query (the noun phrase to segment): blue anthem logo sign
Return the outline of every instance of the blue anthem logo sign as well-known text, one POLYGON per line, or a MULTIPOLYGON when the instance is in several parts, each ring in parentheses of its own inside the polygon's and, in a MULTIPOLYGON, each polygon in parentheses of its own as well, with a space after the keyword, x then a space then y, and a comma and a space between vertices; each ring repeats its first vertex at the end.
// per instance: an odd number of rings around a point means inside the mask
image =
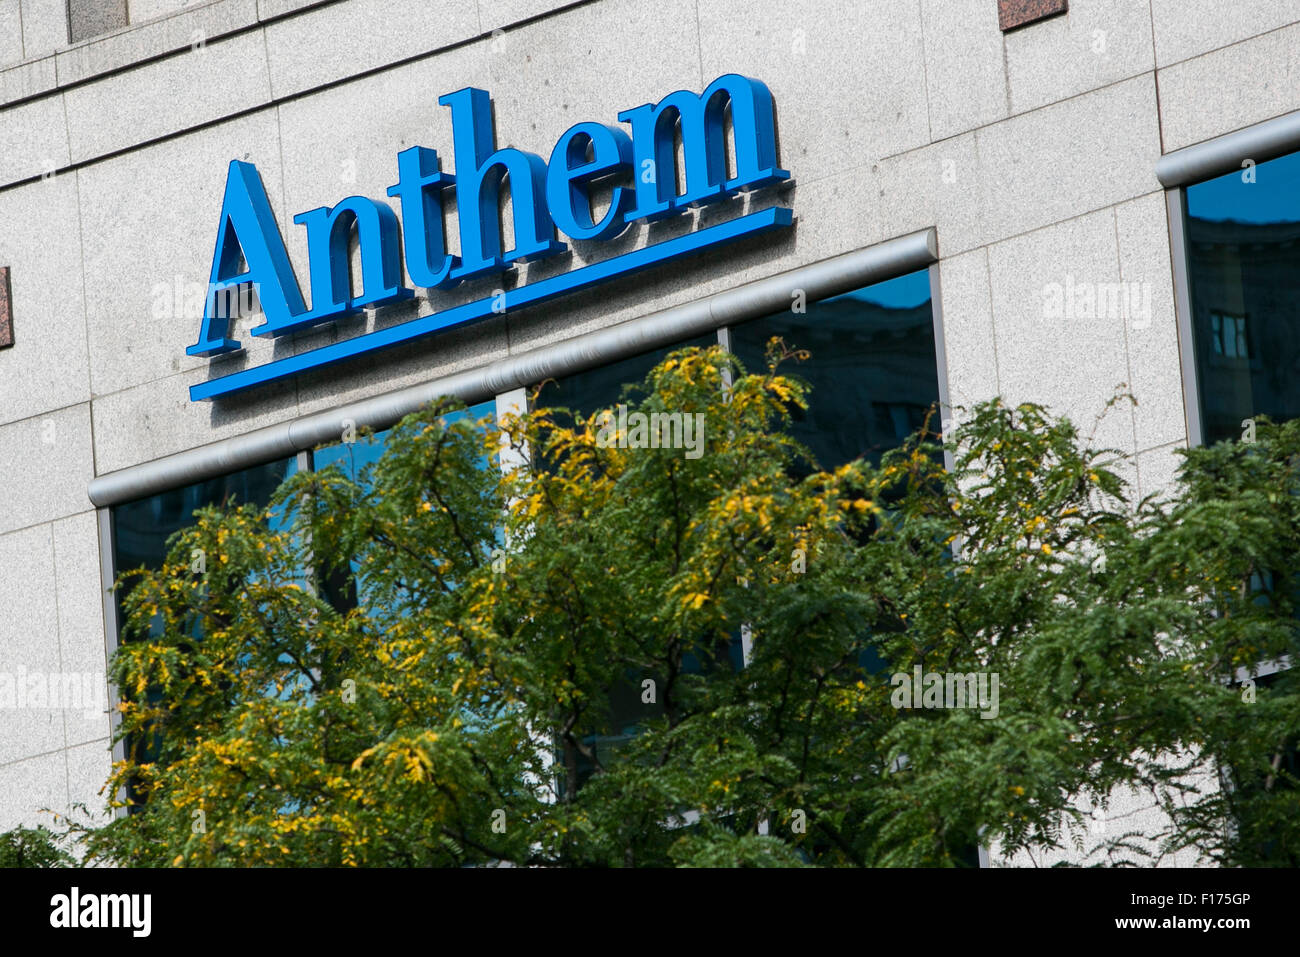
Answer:
MULTIPOLYGON (((400 206, 402 224, 388 203, 355 195, 293 217, 307 232, 311 308, 305 304, 260 177, 252 163, 230 162, 199 341, 186 350, 190 356, 214 356, 243 348, 231 335, 229 301, 249 285, 256 289, 265 321, 248 331, 254 336, 280 336, 414 296, 403 280, 403 261, 411 285, 433 291, 512 269, 514 263, 551 257, 567 249, 556 230, 576 241, 610 240, 638 220, 650 221, 788 179, 789 173, 778 167, 773 100, 767 86, 753 79, 729 73, 713 81, 701 94, 677 90, 660 101, 620 112, 618 118, 631 129, 594 122, 579 122, 561 136, 547 160, 515 148, 496 149, 489 93, 470 87, 438 98, 451 111, 455 175, 442 171, 436 150, 416 146, 397 154, 397 183, 386 191, 400 206), (446 240, 442 199, 445 190, 455 190, 460 254, 451 255, 446 240), (509 190, 515 247, 503 253, 500 222, 503 191, 509 190), (597 222, 593 215, 590 188, 596 182, 632 184, 612 186, 608 207, 597 222), (360 251, 361 295, 353 296, 348 250, 355 230, 360 251), (735 174, 729 176, 725 118, 729 107, 735 174), (678 170, 676 140, 679 126, 682 162, 678 170), (680 171, 685 190, 676 192, 680 171)), ((791 226, 791 209, 772 207, 467 303, 191 386, 191 400, 211 399, 398 344, 511 309, 540 302, 744 237, 791 226)))

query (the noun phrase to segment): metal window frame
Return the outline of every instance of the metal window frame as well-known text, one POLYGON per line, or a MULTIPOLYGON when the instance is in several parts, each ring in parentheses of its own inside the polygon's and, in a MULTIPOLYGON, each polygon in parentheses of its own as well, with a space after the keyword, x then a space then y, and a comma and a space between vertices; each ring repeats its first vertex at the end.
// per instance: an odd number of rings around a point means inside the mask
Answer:
POLYGON ((1193 321, 1190 297, 1190 281, 1186 229, 1184 187, 1179 186, 1167 189, 1166 200, 1174 294, 1175 321, 1178 344, 1187 438, 1190 448, 1204 444, 1204 437, 1194 341, 1193 321))
MULTIPOLYGON (((115 590, 116 564, 113 544, 114 540, 113 513, 111 508, 97 509, 97 521, 102 609, 105 632, 105 663, 111 662, 119 644, 120 624, 115 590)), ((121 724, 120 698, 117 687, 110 675, 106 675, 110 726, 111 756, 114 763, 124 761, 126 757, 126 741, 118 738, 118 731, 121 724)), ((129 812, 125 804, 125 789, 120 789, 114 797, 121 803, 114 811, 114 818, 124 818, 129 812)))

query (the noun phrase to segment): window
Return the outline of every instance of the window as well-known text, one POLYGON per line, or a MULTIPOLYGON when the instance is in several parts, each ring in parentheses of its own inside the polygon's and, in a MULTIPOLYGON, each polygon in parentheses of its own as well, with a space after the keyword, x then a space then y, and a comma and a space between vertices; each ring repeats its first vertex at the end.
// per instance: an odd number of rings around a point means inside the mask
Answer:
POLYGON ((1211 312, 1211 341, 1214 354, 1231 358, 1250 359, 1245 316, 1226 315, 1220 312, 1211 312))
MULTIPOLYGON (((164 564, 167 554, 167 542, 173 534, 193 524, 193 513, 200 508, 225 504, 249 504, 264 508, 280 484, 297 470, 296 457, 276 461, 113 507, 113 551, 114 567, 119 573, 141 568, 156 570, 164 564)), ((123 594, 118 594, 119 619, 121 615, 123 594)))
MULTIPOLYGON (((626 397, 624 386, 642 383, 649 372, 673 351, 691 347, 705 348, 719 344, 717 334, 712 333, 544 383, 538 391, 535 405, 567 408, 577 416, 587 418, 602 409, 615 406, 626 397)), ((609 688, 606 712, 593 721, 581 741, 604 767, 617 760, 620 750, 637 732, 638 722, 663 714, 662 705, 647 705, 642 701, 641 672, 629 673, 626 679, 609 688)), ((596 763, 575 752, 563 758, 574 763, 579 787, 595 772, 596 763)), ((697 674, 704 669, 696 656, 687 655, 690 660, 683 662, 684 668, 697 674)), ((738 659, 740 652, 738 635, 733 654, 729 648, 728 654, 738 659)), ((548 468, 551 463, 542 462, 541 467, 548 468)))
MULTIPOLYGON (((829 470, 863 455, 876 463, 923 424, 940 399, 929 274, 922 270, 848 293, 808 304, 805 311, 788 310, 724 329, 721 337, 749 373, 761 373, 767 369, 766 348, 771 337, 781 337, 788 347, 808 350, 807 362, 782 364, 781 373, 801 377, 811 386, 808 410, 793 412, 792 433, 812 453, 818 466, 829 470)), ((651 369, 671 352, 685 347, 714 345, 718 341, 711 334, 544 384, 536 404, 567 407, 584 417, 623 401, 625 384, 642 382, 651 369)), ((660 713, 642 701, 639 672, 609 689, 606 713, 589 727, 582 741, 602 765, 618 760, 619 749, 637 734, 639 723, 660 713)), ((703 655, 687 655, 683 663, 686 673, 706 674, 720 667, 738 670, 744 666, 744 640, 738 630, 725 645, 703 655)), ((563 758, 576 764, 579 787, 594 773, 595 764, 580 755, 570 754, 563 758)), ((863 667, 873 672, 885 666, 868 643, 859 659, 863 667)))
MULTIPOLYGON (((1292 153, 1187 186, 1183 195, 1191 341, 1196 373, 1196 408, 1205 444, 1241 438, 1246 420, 1262 414, 1281 421, 1300 415, 1300 153, 1292 153)), ((1279 742, 1272 765, 1264 768, 1227 764, 1221 769, 1237 821, 1238 850, 1255 865, 1295 865, 1300 848, 1295 832, 1259 833, 1254 810, 1293 806, 1298 767, 1295 735, 1279 742)), ((1277 669, 1254 679, 1262 696, 1278 686, 1293 686, 1298 679, 1288 660, 1260 663, 1277 669)), ((1250 584, 1262 602, 1278 585, 1272 573, 1257 574, 1250 584)))
POLYGON ((1197 403, 1205 443, 1240 437, 1244 420, 1264 413, 1277 420, 1300 416, 1300 242, 1300 153, 1293 153, 1185 188, 1185 216, 1191 334, 1198 390, 1197 403))
MULTIPOLYGON (((352 481, 370 491, 369 470, 385 453, 392 428, 364 436, 358 436, 355 441, 344 442, 318 449, 311 453, 311 466, 316 472, 336 466, 352 481)), ((323 594, 333 607, 342 610, 358 607, 357 578, 361 568, 354 560, 350 567, 352 578, 342 569, 335 570, 322 583, 323 594)), ((442 416, 442 421, 448 424, 464 419, 480 420, 486 417, 495 417, 496 407, 495 400, 489 400, 466 408, 449 412, 442 416)), ((486 456, 480 462, 484 469, 491 464, 486 456)), ((365 584, 361 581, 362 597, 365 597, 365 584)))
MULTIPOLYGON (((1249 867, 1300 867, 1300 828, 1293 826, 1278 829, 1260 826, 1260 822, 1274 821, 1270 811, 1292 821, 1296 798, 1297 783, 1300 779, 1300 735, 1291 734, 1278 743, 1272 762, 1262 767, 1251 767, 1240 764, 1227 765, 1221 770, 1229 789, 1229 800, 1237 816, 1239 852, 1249 867)), ((1268 695, 1274 690, 1289 691, 1300 678, 1294 670, 1283 667, 1271 673, 1258 675, 1253 679, 1258 695, 1268 695)))
POLYGON ((641 383, 649 372, 671 352, 690 347, 703 348, 718 344, 718 337, 712 333, 699 337, 543 383, 535 405, 567 408, 586 418, 601 409, 614 406, 623 399, 623 385, 641 383))
MULTIPOLYGON (((150 570, 160 569, 166 560, 169 540, 176 532, 193 524, 193 514, 198 509, 226 504, 265 507, 280 484, 297 470, 296 457, 265 464, 116 506, 112 511, 112 548, 114 568, 119 573, 144 568, 150 570)), ((153 735, 142 738, 131 737, 124 743, 125 752, 137 763, 149 762, 157 753, 157 743, 153 735)), ((124 638, 121 632, 125 619, 124 605, 126 593, 124 588, 116 593, 119 642, 124 638)), ((132 810, 139 808, 139 795, 133 791, 130 795, 132 810)), ((150 690, 145 692, 151 704, 157 702, 157 692, 150 690)), ((151 633, 155 633, 160 624, 151 622, 151 633)))
MULTIPOLYGON (((786 310, 672 345, 542 383, 535 400, 538 405, 567 408, 583 418, 626 399, 625 385, 641 383, 654 366, 675 349, 725 344, 751 373, 765 371, 768 340, 780 336, 789 347, 808 351, 808 361, 783 364, 781 371, 810 383, 810 410, 795 413, 794 434, 809 449, 818 466, 831 469, 863 455, 876 462, 924 423, 941 398, 929 275, 923 270, 807 305, 806 309, 786 310)), ((194 509, 230 500, 263 506, 299 461, 311 469, 337 468, 364 485, 369 468, 383 455, 390 432, 383 432, 288 459, 114 508, 114 567, 158 567, 165 557, 167 537, 191 523, 194 509)), ((648 715, 639 681, 628 680, 606 689, 608 706, 582 732, 601 764, 617 761, 620 747, 633 738, 648 715)), ((739 626, 734 633, 702 644, 683 657, 683 671, 694 675, 741 670, 745 662, 745 639, 739 626)), ((357 605, 357 592, 345 571, 324 586, 339 607, 357 605)), ((452 415, 481 418, 494 412, 493 400, 452 415)), ((595 763, 580 761, 578 780, 583 781, 595 770, 595 763)), ((863 654, 864 667, 881 666, 868 649, 863 654)))
POLYGON ((808 411, 794 413, 793 436, 811 450, 821 468, 832 469, 863 455, 878 464, 882 456, 922 425, 940 400, 929 277, 926 271, 919 271, 846 294, 808 304, 806 314, 787 311, 730 328, 731 348, 749 373, 765 371, 767 342, 776 335, 790 347, 808 350, 809 360, 782 366, 782 373, 803 378, 811 387, 808 411))
MULTIPOLYGON (((392 428, 364 436, 360 436, 353 442, 342 442, 315 450, 311 458, 313 470, 319 471, 332 466, 337 466, 354 482, 366 484, 366 469, 377 461, 383 455, 392 428)), ((495 416, 496 408, 495 400, 488 400, 465 408, 449 412, 441 417, 442 421, 448 424, 467 418, 474 420, 495 416)))
MULTIPOLYGON (((300 457, 282 459, 116 506, 112 510, 112 541, 113 567, 118 574, 139 569, 158 570, 166 561, 170 537, 193 524, 195 511, 208 506, 237 505, 267 506, 278 487, 299 469, 300 457)), ((365 483, 368 468, 383 454, 389 430, 347 442, 321 449, 302 458, 316 469, 338 466, 352 480, 365 483)), ((345 573, 337 573, 323 583, 326 594, 336 606, 345 609, 357 605, 356 588, 345 573)), ((139 762, 147 762, 157 749, 152 736, 126 741, 126 752, 139 762)), ((468 416, 478 419, 495 414, 494 400, 447 414, 447 419, 454 420, 468 416)), ((119 641, 124 639, 126 588, 117 593, 119 641)), ((287 519, 279 510, 271 516, 271 527, 276 530, 287 519)), ((156 700, 154 691, 146 691, 151 701, 156 700)), ((139 806, 132 794, 133 808, 139 806)))

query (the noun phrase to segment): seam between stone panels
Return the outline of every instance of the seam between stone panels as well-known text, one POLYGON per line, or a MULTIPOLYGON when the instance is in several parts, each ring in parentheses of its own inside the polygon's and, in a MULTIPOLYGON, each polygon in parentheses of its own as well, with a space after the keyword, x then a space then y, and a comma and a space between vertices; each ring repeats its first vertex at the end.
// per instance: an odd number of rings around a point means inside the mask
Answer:
MULTIPOLYGON (((1133 438, 1132 446, 1135 456, 1138 444, 1136 414, 1137 398, 1133 394, 1136 387, 1134 380, 1127 318, 1122 324, 1124 352, 1126 371, 1126 387, 1132 400, 1128 405, 1128 411, 1133 438)), ((1123 258, 1118 227, 1118 203, 1111 207, 1113 236, 1116 244, 1116 254, 1117 276, 1122 285, 1125 281, 1123 258)))
MULTIPOLYGON (((70 764, 68 754, 68 750, 66 746, 62 751, 65 779, 66 801, 66 806, 71 810, 72 800, 70 777, 70 764)), ((66 720, 65 722, 65 742, 66 740, 66 720)))
MULTIPOLYGON (((28 761, 34 761, 39 759, 63 755, 66 751, 66 747, 62 747, 24 756, 10 761, 0 762, 0 768, 7 768, 28 761)), ((66 781, 66 758, 65 760, 65 783, 66 781)), ((65 794, 66 792, 66 782, 65 784, 65 794)))
POLYGON ((68 163, 71 164, 72 158, 70 124, 68 114, 68 109, 66 96, 61 92, 56 95, 58 95, 64 116, 65 132, 65 146, 68 163))
POLYGON ((25 532, 29 532, 44 525, 52 525, 53 523, 95 512, 97 507, 92 504, 90 508, 64 513, 56 514, 41 520, 22 526, 0 532, 0 538, 25 532))
MULTIPOLYGON (((277 96, 272 92, 267 99, 200 123, 175 129, 163 134, 94 156, 72 162, 54 172, 66 172, 108 160, 239 119, 267 109, 296 101, 386 72, 477 44, 491 35, 481 33, 403 58, 398 59, 292 93, 277 96)), ((21 100, 0 105, 0 118, 12 107, 62 94, 69 89, 97 82, 105 78, 99 76, 21 100)), ((599 0, 577 0, 572 4, 509 24, 512 30, 550 17, 599 2, 599 0)), ((0 193, 27 185, 42 178, 40 173, 1 184, 0 193)), ((185 55, 187 50, 172 51, 168 57, 185 55)), ((218 41, 224 43, 236 34, 225 34, 218 41)), ((261 30, 274 21, 267 21, 253 27, 261 30)), ((119 73, 144 64, 134 64, 119 73)))
POLYGON ((1004 82, 1004 95, 1007 118, 1013 115, 1012 108, 1012 98, 1010 81, 1009 58, 1007 47, 1006 31, 1000 30, 1000 36, 1002 51, 1004 82))
POLYGON ((1153 86, 1155 82, 1154 71, 1145 70, 1072 95, 1016 113, 1010 114, 951 134, 918 147, 914 147, 877 158, 876 162, 882 162, 906 155, 911 152, 981 131, 987 130, 1015 119, 1031 115, 1035 113, 1133 81, 1149 74, 1153 74, 1153 86))
POLYGON ((108 744, 111 740, 106 737, 101 737, 63 748, 59 748, 28 755, 9 761, 0 762, 0 768, 7 768, 21 763, 59 755, 66 755, 67 751, 93 744, 102 743, 108 744))
POLYGON ((925 95, 927 127, 927 137, 930 143, 934 143, 930 88, 928 84, 928 53, 926 44, 924 7, 926 0, 917 0, 917 8, 920 39, 922 48, 921 57, 921 63, 923 75, 923 88, 925 95))
POLYGON ((0 423, 0 431, 16 425, 41 419, 89 404, 94 399, 85 399, 60 406, 47 409, 0 423))
POLYGON ((1161 155, 1165 155, 1165 138, 1163 126, 1163 115, 1161 106, 1160 87, 1158 73, 1158 52, 1154 19, 1153 0, 1148 0, 1148 9, 1151 31, 1152 67, 1154 81, 1156 101, 1157 121, 1161 155))
MULTIPOLYGON (((82 406, 87 406, 95 399, 82 399, 81 402, 70 402, 64 406, 57 406, 23 416, 19 419, 11 419, 5 423, 0 423, 0 432, 12 425, 18 425, 39 419, 46 419, 50 416, 65 412, 73 408, 78 408, 82 406)), ((40 525, 39 521, 34 521, 33 525, 40 525)))
MULTIPOLYGON (((1300 18, 1263 32, 1240 38, 1224 45, 1207 50, 1185 58, 1162 65, 1158 64, 1158 53, 1156 61, 1156 72, 1170 69, 1235 47, 1240 46, 1285 30, 1292 29, 1300 25, 1300 18)), ((1155 46, 1155 37, 1153 24, 1153 49, 1155 46)))
MULTIPOLYGON (((89 320, 87 304, 87 291, 85 257, 85 233, 82 215, 80 189, 80 170, 73 171, 78 223, 78 239, 81 267, 81 307, 83 315, 83 334, 86 348, 87 368, 87 405, 93 400, 93 385, 91 348, 89 338, 89 320)), ((93 407, 90 418, 92 461, 92 469, 97 470, 95 446, 93 407)))
POLYGON ((39 521, 34 521, 29 525, 23 525, 17 528, 11 528, 5 532, 0 532, 0 538, 24 532, 30 532, 35 528, 39 528, 43 525, 52 525, 59 521, 76 518, 80 515, 94 515, 98 508, 92 504, 91 507, 76 511, 58 515, 52 515, 47 519, 43 519, 39 521))
MULTIPOLYGON (((1181 442, 1177 440, 1137 451, 1132 455, 1132 460, 1140 497, 1144 497, 1149 494, 1154 494, 1155 490, 1147 490, 1144 485, 1141 457, 1150 453, 1166 451, 1181 448, 1189 448, 1185 437, 1181 442)), ((1176 469, 1174 478, 1176 482, 1176 469)))
POLYGON ((1175 440, 1158 445, 1140 449, 1135 453, 1135 457, 1155 452, 1178 448, 1188 448, 1186 437, 1181 440, 1175 440))
MULTIPOLYGON (((56 654, 60 676, 63 674, 64 666, 62 647, 62 623, 60 597, 58 565, 58 555, 54 530, 54 522, 50 521, 49 526, 50 549, 54 599, 56 650, 56 654)), ((60 718, 62 727, 63 747, 65 754, 68 743, 67 708, 59 708, 60 718)))
POLYGON ((697 59, 700 83, 704 84, 703 50, 702 52, 702 31, 699 14, 699 0, 695 0, 694 6, 695 16, 695 29, 697 44, 697 59))
POLYGON ((1000 362, 998 356, 996 328, 996 318, 994 312, 994 304, 992 294, 991 262, 989 250, 989 245, 985 245, 982 249, 985 262, 985 283, 989 309, 990 328, 994 362, 995 386, 995 394, 1001 397, 1000 370, 1000 362))
MULTIPOLYGON (((970 247, 951 250, 942 254, 941 259, 954 257, 975 251, 982 248, 986 249, 1015 239, 1027 237, 1039 231, 1048 229, 1128 203, 1156 193, 1164 193, 1163 189, 1152 189, 1133 195, 1114 199, 1107 203, 1071 214, 1067 217, 984 242, 970 247)), ((905 230, 898 235, 908 235, 905 230)), ((935 224, 936 229, 941 228, 935 224)))
MULTIPOLYGON (((0 103, 1 110, 66 89, 92 83, 132 69, 187 52, 191 46, 187 43, 146 54, 138 58, 75 80, 61 82, 58 77, 57 57, 62 54, 69 54, 77 50, 89 48, 111 36, 127 36, 143 27, 165 22, 205 8, 213 4, 186 8, 137 24, 130 24, 122 29, 57 48, 45 56, 55 58, 55 84, 51 89, 0 103)), ((345 0, 319 0, 319 2, 264 19, 255 13, 254 19, 214 34, 212 40, 223 40, 264 26, 309 13, 345 0)), ((4 70, 21 68, 46 57, 25 58, 22 62, 8 66, 4 70)))
MULTIPOLYGON (((1162 156, 1172 154, 1199 145, 1213 142, 1230 135, 1295 112, 1294 108, 1261 119, 1249 122, 1245 125, 1209 135, 1197 140, 1185 143, 1166 152, 1162 118, 1160 117, 1161 146, 1162 156)), ((1156 67, 1156 77, 1157 108, 1160 106, 1159 94, 1160 82, 1160 74, 1198 59, 1216 54, 1229 49, 1249 43, 1266 36, 1286 30, 1300 27, 1300 19, 1262 34, 1258 34, 1163 67, 1156 67)))

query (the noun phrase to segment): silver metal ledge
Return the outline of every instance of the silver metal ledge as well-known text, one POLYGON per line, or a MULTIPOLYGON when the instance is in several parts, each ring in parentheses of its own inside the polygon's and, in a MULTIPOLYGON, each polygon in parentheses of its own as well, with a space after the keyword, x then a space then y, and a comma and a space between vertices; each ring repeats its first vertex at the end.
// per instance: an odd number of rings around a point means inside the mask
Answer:
POLYGON ((1241 170, 1245 159, 1258 163, 1300 149, 1300 110, 1200 143, 1164 155, 1156 162, 1156 176, 1165 188, 1184 186, 1218 176, 1228 172, 1241 170))
POLYGON ((790 307, 793 289, 801 289, 810 302, 927 267, 938 260, 937 237, 933 227, 896 239, 753 282, 701 299, 407 388, 268 427, 96 477, 88 487, 89 498, 98 508, 115 505, 292 455, 339 439, 348 420, 356 426, 382 430, 440 397, 454 396, 470 404, 507 391, 608 363, 790 307))

